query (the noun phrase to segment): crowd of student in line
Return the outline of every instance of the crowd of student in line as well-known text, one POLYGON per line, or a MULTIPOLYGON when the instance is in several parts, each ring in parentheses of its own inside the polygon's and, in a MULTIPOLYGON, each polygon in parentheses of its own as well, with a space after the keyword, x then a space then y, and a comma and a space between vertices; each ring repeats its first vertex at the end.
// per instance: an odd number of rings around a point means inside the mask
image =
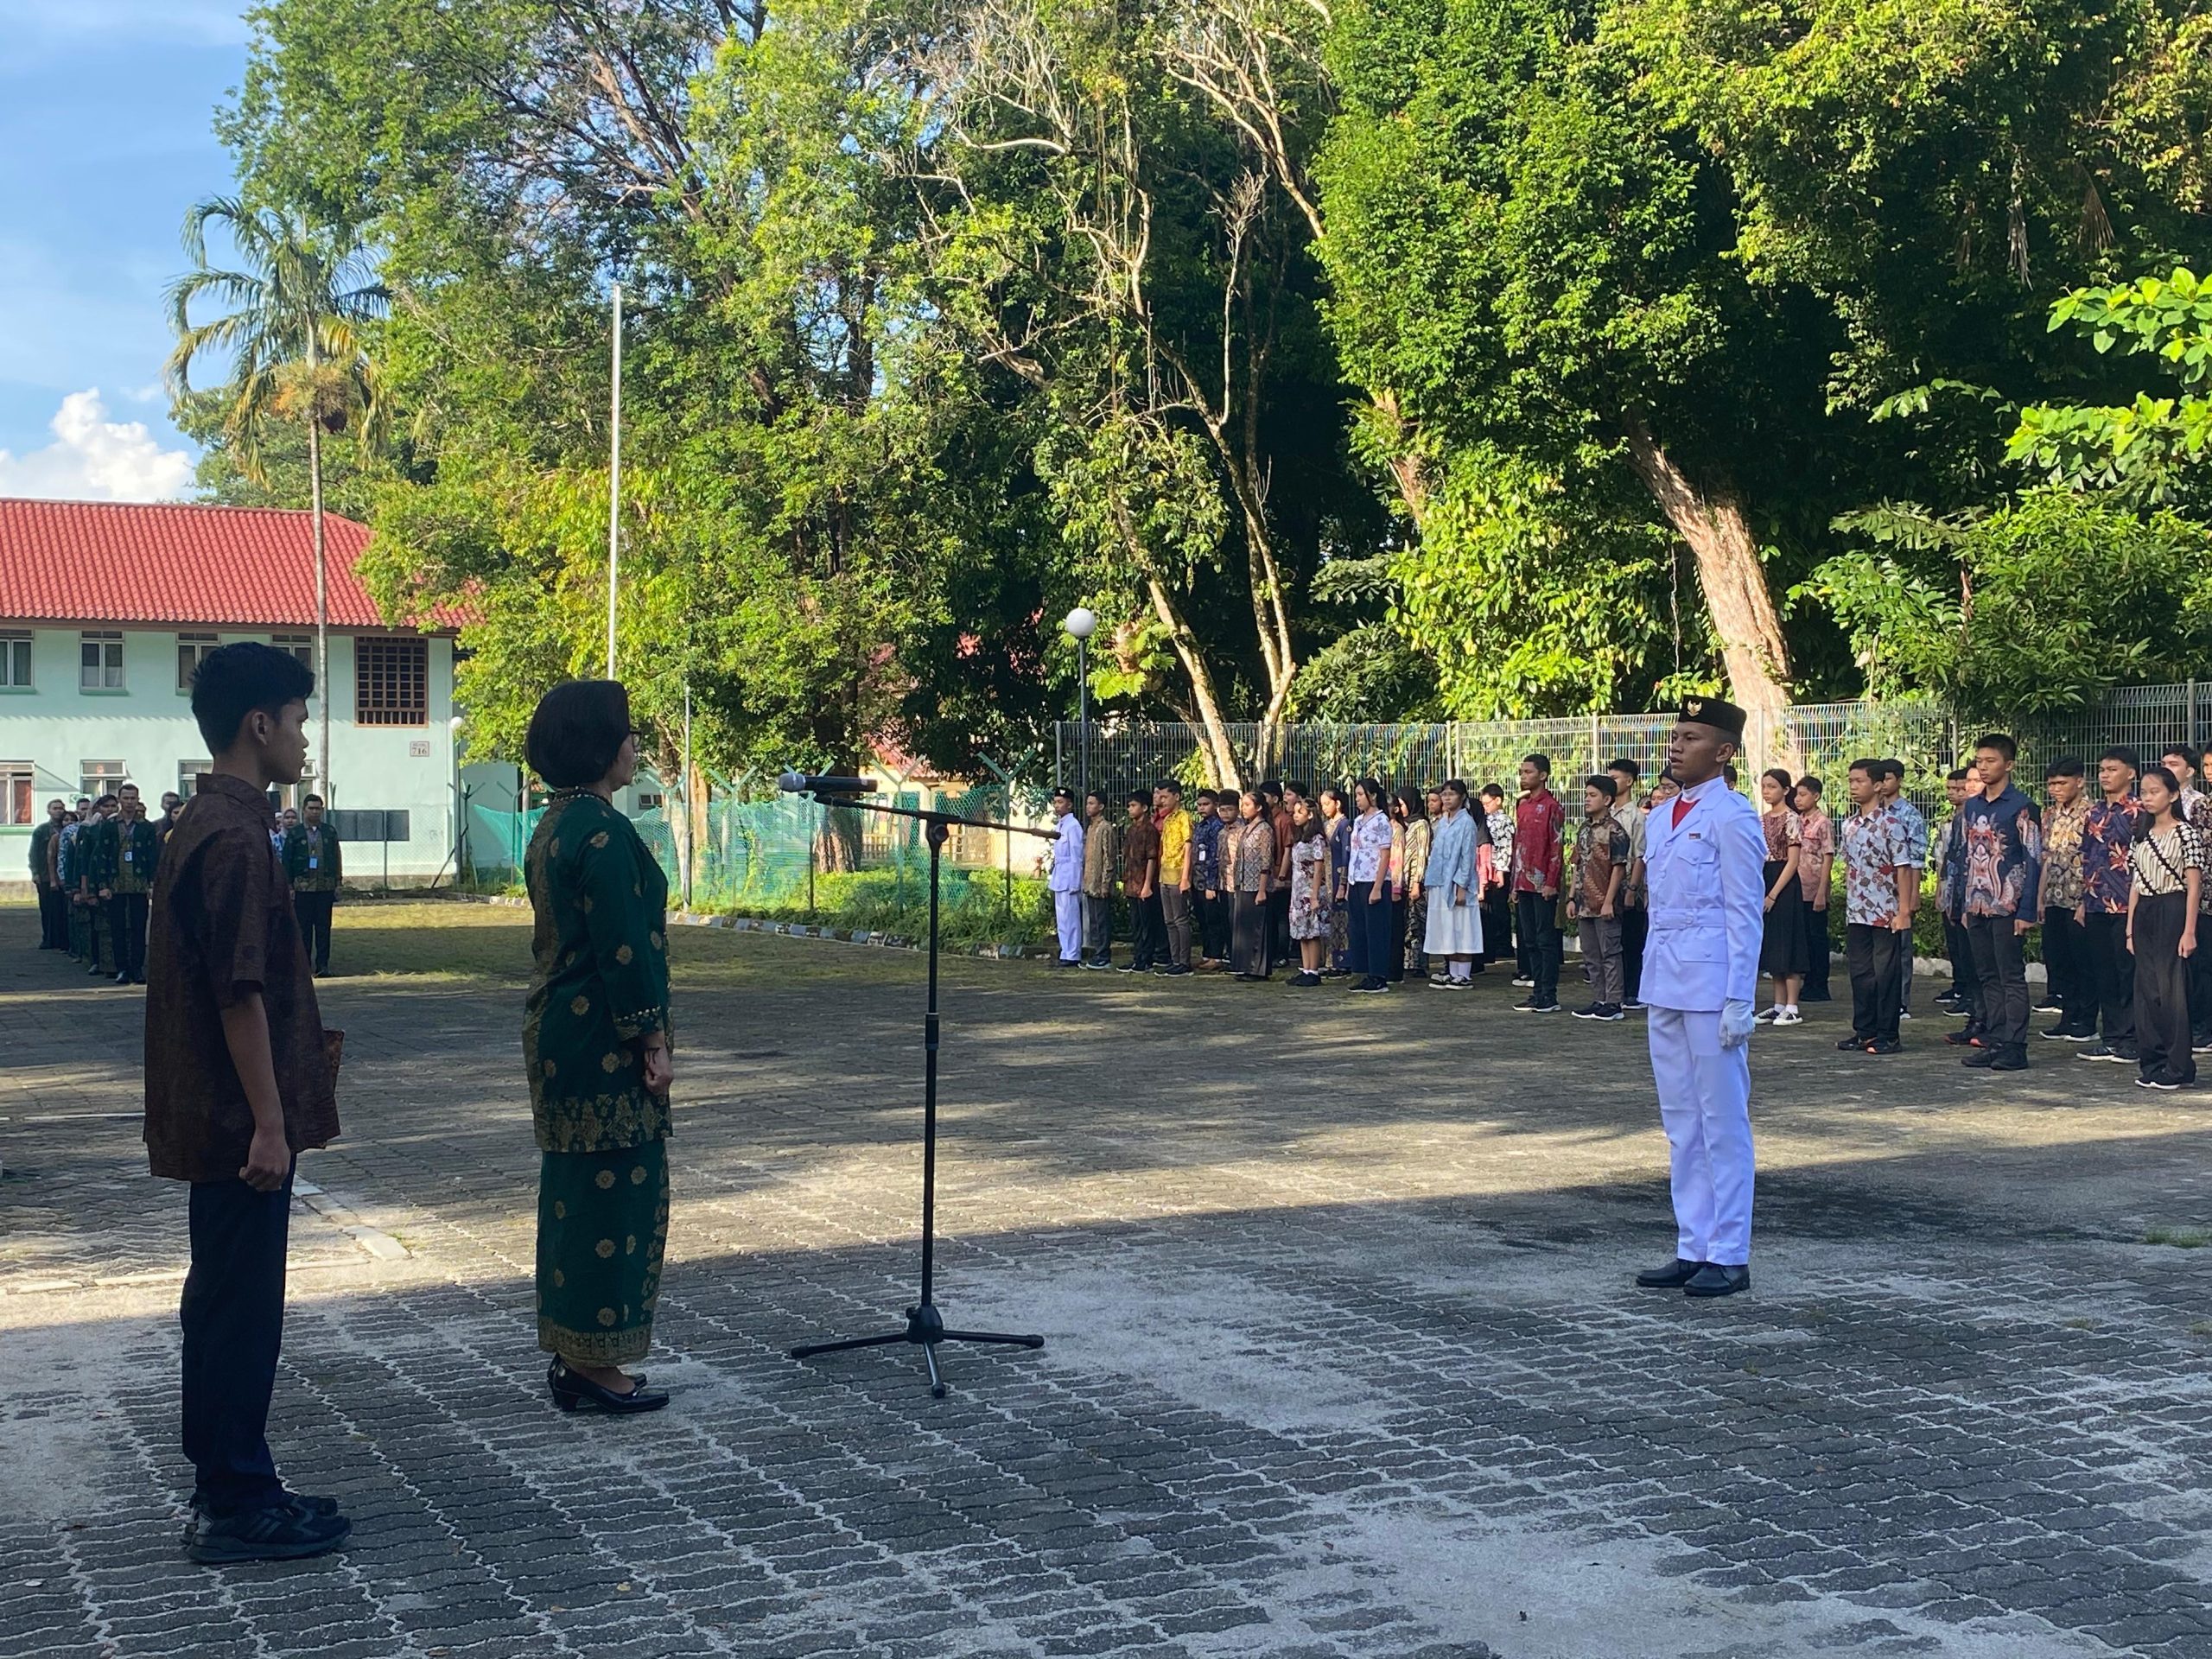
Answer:
MULTIPOLYGON (((124 782, 115 793, 79 798, 73 810, 60 798, 48 802, 48 818, 35 829, 29 842, 29 866, 41 920, 38 949, 63 951, 93 976, 121 985, 144 985, 149 899, 160 859, 188 804, 178 792, 162 794, 160 817, 149 819, 138 786, 124 782)), ((335 827, 325 820, 322 798, 308 793, 298 809, 270 810, 271 855, 281 861, 293 893, 293 909, 318 977, 328 971, 332 914, 342 881, 342 851, 335 827)))
MULTIPOLYGON (((1868 757, 1848 766, 1848 811, 1831 817, 1822 779, 1773 768, 1758 782, 1767 852, 1761 969, 1774 991, 1759 1022, 1780 1029, 1802 1024, 1802 1003, 1829 1001, 1834 868, 1840 862, 1853 1028, 1835 1046, 1879 1056, 1901 1052, 1913 969, 1913 931, 1930 861, 1954 982, 1935 1002, 1967 1024, 1946 1036, 1970 1068, 2024 1070, 2031 1012, 2057 1014, 2043 1038, 2078 1045, 2079 1058, 2135 1065, 2141 1086, 2168 1090, 2195 1083, 2195 1052, 2212 1052, 2212 962, 2196 950, 2199 916, 2212 908, 2212 756, 2176 743, 2146 767, 2131 748, 2107 748, 2094 767, 2064 756, 2046 767, 2047 810, 2014 784, 2015 741, 1993 732, 1946 780, 1951 814, 1935 831, 1905 793, 1903 760, 1868 757), (2048 980, 2039 1000, 2026 979, 2027 935, 2038 929, 2048 980)), ((1548 756, 1523 758, 1513 799, 1497 784, 1387 791, 1375 778, 1319 790, 1271 780, 1245 791, 1198 790, 1189 811, 1177 781, 1127 794, 1118 823, 1104 791, 1055 795, 1059 829, 1052 869, 1062 967, 1174 976, 1217 970, 1255 983, 1289 966, 1294 988, 1348 979, 1356 993, 1383 994, 1411 976, 1452 992, 1510 956, 1524 1013, 1557 1013, 1565 934, 1577 934, 1591 995, 1576 1018, 1617 1022, 1637 1010, 1649 918, 1643 863, 1646 814, 1678 791, 1663 773, 1647 788, 1635 762, 1621 758, 1584 780, 1574 819, 1553 789, 1548 756), (1127 961, 1111 959, 1118 901, 1133 935, 1127 961)))

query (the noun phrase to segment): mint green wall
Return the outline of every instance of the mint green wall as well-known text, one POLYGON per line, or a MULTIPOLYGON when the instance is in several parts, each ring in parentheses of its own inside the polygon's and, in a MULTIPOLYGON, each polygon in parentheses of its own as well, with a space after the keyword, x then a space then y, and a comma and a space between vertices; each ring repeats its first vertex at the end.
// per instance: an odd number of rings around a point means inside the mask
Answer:
MULTIPOLYGON (((174 629, 124 629, 125 686, 120 693, 79 690, 80 628, 35 627, 34 688, 29 692, 0 690, 0 763, 31 762, 36 772, 36 814, 42 818, 48 798, 77 795, 80 766, 87 760, 122 760, 155 811, 161 793, 176 788, 182 763, 206 761, 207 751, 191 718, 188 696, 177 689, 177 632, 174 629)), ((453 641, 435 636, 429 640, 429 717, 418 727, 358 727, 353 724, 354 654, 353 636, 334 632, 329 638, 332 765, 329 785, 321 789, 334 808, 404 810, 410 812, 410 841, 389 847, 391 875, 420 882, 449 861, 454 830, 452 734, 453 641)), ((26 880, 29 826, 0 827, 0 883, 26 880)), ((345 849, 348 880, 373 883, 385 870, 383 847, 359 842, 345 849)), ((311 759, 318 752, 321 689, 308 723, 311 759)), ((269 639, 268 632, 221 630, 220 640, 269 639)), ((0 619, 0 630, 23 628, 0 619)))

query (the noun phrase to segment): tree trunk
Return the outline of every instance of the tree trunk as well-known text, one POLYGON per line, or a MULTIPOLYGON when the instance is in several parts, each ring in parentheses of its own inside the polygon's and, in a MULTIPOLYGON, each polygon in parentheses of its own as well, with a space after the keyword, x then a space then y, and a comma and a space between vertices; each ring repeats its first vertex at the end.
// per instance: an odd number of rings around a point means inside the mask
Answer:
POLYGON ((1147 569, 1144 547, 1123 503, 1116 499, 1113 508, 1116 523, 1134 562, 1146 572, 1145 580, 1149 600, 1185 671, 1203 734, 1212 787, 1237 787, 1241 780, 1236 755, 1221 713, 1218 696, 1200 644, 1163 582, 1147 569))
POLYGON ((1794 771, 1798 747, 1789 726, 1788 649, 1739 495, 1726 483, 1700 488, 1664 451, 1642 416, 1631 413, 1623 423, 1631 464, 1694 554, 1706 602, 1719 641, 1732 696, 1750 715, 1745 753, 1755 766, 1787 755, 1794 771))
POLYGON ((321 700, 316 783, 327 810, 335 804, 334 783, 330 774, 330 712, 332 701, 327 652, 327 594, 326 543, 320 442, 321 426, 318 384, 319 354, 311 324, 308 331, 309 404, 308 426, 315 607, 315 682, 321 700))

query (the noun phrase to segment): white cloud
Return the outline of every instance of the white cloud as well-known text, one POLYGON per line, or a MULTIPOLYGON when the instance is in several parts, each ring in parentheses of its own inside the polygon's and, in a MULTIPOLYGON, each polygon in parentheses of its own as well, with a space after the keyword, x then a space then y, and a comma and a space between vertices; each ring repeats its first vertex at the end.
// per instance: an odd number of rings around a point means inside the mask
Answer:
POLYGON ((188 450, 163 448, 142 422, 111 422, 98 388, 67 393, 49 425, 56 442, 19 456, 0 448, 0 494, 60 499, 149 501, 181 499, 193 480, 194 461, 188 450))

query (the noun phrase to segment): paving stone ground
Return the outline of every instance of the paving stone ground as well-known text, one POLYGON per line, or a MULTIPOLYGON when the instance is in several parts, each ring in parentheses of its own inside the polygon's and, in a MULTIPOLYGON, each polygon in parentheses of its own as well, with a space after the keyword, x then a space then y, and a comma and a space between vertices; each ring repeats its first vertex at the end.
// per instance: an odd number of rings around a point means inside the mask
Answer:
POLYGON ((1514 1015, 1498 976, 1465 998, 1409 989, 1384 999, 948 962, 939 1300, 955 1323, 1044 1332, 1043 1352, 945 1351, 953 1393, 932 1401, 908 1349, 793 1363, 791 1343, 890 1325, 913 1293, 920 960, 899 951, 680 929, 677 1198, 653 1372, 677 1400, 643 1421, 564 1419, 546 1401, 530 1281, 535 1160, 518 1056, 526 918, 480 906, 346 906, 325 1010, 347 1033, 341 1142, 303 1160, 287 1341, 271 1434, 295 1485, 340 1494, 359 1525, 351 1549, 320 1562, 216 1571, 183 1562, 174 1376, 183 1194, 146 1177, 137 1126, 139 999, 32 951, 29 912, 0 910, 0 1656, 768 1656, 1522 1659, 1805 1655, 2211 1655, 2212 1257, 2212 1095, 2153 1096, 2050 1043, 2015 1077, 1965 1073, 1924 1011, 1897 1060, 1836 1056, 1837 1008, 1755 1040, 1760 1185, 1753 1294, 1713 1305, 1630 1288, 1630 1271, 1671 1253, 1656 1114, 1639 1029, 1514 1015))

